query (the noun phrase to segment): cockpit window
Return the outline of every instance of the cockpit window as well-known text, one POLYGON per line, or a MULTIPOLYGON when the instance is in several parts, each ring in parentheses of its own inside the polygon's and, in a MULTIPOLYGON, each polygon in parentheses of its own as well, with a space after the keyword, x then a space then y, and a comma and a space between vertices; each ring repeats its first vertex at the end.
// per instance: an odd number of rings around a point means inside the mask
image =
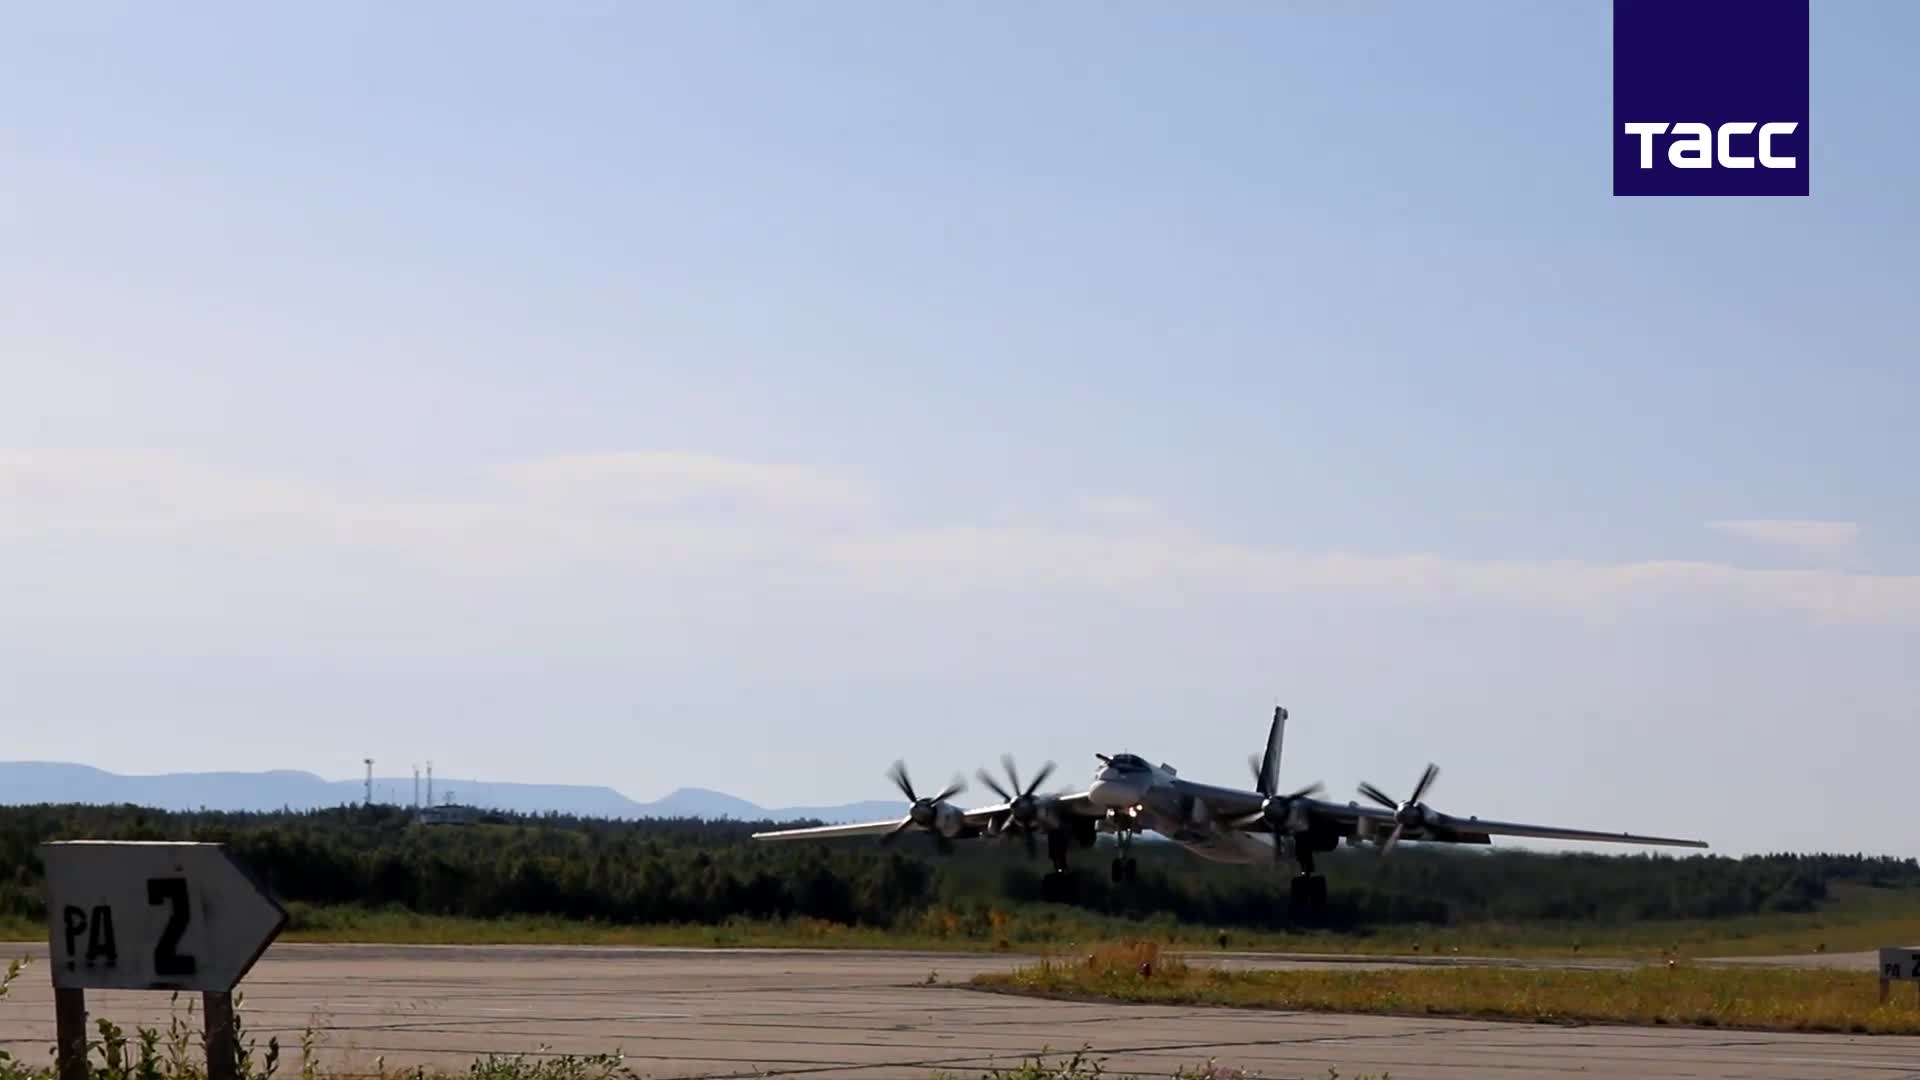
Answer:
POLYGON ((1124 771, 1146 771, 1151 768, 1145 760, 1136 755, 1123 753, 1112 757, 1111 762, 1113 766, 1124 771))

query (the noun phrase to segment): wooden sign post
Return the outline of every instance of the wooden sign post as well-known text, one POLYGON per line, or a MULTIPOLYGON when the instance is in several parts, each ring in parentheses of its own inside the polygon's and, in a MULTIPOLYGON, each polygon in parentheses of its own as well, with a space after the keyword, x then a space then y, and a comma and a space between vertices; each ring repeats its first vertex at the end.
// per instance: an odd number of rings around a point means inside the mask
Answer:
POLYGON ((56 999, 57 1063, 60 1080, 87 1080, 86 988, 203 992, 209 1080, 235 1080, 238 1063, 230 992, 286 924, 286 912, 222 845, 209 843, 72 841, 41 845, 46 875, 50 966, 56 999))

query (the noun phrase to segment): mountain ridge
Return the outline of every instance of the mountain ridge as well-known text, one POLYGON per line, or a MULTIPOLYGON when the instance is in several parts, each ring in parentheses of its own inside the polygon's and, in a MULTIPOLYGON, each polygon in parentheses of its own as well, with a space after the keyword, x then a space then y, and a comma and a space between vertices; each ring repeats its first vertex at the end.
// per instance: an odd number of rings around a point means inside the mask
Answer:
MULTIPOLYGON (((123 774, 79 763, 35 761, 0 762, 0 806, 51 803, 132 804, 160 810, 259 811, 322 809, 363 802, 366 796, 365 780, 329 780, 306 770, 212 771, 123 774)), ((833 823, 882 819, 904 815, 905 801, 872 800, 825 806, 767 808, 729 793, 698 787, 681 787, 654 801, 637 801, 606 785, 542 784, 446 777, 434 778, 434 802, 529 814, 555 813, 614 819, 675 818, 788 821, 817 820, 833 823)), ((373 777, 374 802, 408 807, 416 802, 413 777, 373 777)))

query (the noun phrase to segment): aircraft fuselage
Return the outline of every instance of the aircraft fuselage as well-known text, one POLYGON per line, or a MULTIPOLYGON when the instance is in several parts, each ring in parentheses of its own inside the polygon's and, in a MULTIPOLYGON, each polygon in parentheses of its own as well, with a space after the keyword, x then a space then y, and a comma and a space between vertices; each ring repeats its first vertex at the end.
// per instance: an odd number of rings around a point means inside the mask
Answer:
POLYGON ((1174 770, 1164 764, 1144 771, 1123 769, 1110 765, 1097 772, 1088 793, 1094 804, 1106 810, 1115 827, 1150 830, 1209 860, 1227 863, 1244 863, 1273 859, 1271 835, 1246 832, 1219 824, 1210 814, 1207 807, 1223 798, 1244 799, 1243 792, 1180 779, 1174 770))

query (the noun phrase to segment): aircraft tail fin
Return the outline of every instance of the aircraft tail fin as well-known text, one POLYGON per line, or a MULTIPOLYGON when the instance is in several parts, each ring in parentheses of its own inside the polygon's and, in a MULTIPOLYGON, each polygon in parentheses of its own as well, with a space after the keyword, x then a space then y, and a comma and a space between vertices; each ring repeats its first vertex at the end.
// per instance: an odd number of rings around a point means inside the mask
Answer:
POLYGON ((1264 795, 1277 794, 1285 724, 1288 715, 1284 707, 1276 705, 1266 745, 1265 753, 1261 760, 1257 778, 1258 790, 1264 795))

